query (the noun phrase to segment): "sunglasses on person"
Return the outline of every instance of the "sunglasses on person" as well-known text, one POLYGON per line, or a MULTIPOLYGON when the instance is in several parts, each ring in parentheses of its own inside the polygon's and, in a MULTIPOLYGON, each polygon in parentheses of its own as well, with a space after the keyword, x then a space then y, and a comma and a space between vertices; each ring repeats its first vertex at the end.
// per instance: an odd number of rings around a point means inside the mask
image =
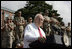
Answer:
POLYGON ((28 19, 31 20, 33 19, 28 19))
POLYGON ((13 19, 9 19, 7 20, 11 20, 13 19))

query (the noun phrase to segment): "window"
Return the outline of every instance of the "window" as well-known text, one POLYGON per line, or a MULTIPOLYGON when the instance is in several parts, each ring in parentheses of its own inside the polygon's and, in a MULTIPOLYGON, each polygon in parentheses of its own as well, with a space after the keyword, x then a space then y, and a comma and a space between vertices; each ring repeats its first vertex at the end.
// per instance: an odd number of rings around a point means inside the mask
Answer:
POLYGON ((6 20, 7 17, 9 17, 9 13, 5 13, 5 14, 4 20, 6 20))

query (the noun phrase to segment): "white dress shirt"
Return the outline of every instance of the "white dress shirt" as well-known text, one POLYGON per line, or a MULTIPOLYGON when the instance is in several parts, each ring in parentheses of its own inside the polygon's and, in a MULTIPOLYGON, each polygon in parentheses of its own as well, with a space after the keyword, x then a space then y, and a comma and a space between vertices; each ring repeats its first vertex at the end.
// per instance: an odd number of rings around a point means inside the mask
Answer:
MULTIPOLYGON (((24 34, 24 48, 29 48, 29 44, 34 41, 38 40, 38 37, 40 37, 39 31, 36 25, 34 24, 36 23, 30 23, 32 24, 28 24, 25 29, 24 34)), ((40 27, 40 30, 43 36, 46 37, 44 32, 40 27)))

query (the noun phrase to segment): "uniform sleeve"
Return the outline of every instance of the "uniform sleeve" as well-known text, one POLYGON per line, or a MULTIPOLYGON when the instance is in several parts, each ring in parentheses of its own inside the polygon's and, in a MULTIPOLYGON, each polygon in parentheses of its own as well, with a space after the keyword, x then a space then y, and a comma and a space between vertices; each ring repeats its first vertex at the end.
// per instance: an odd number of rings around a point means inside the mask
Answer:
POLYGON ((31 27, 27 25, 24 32, 24 40, 31 42, 36 40, 39 39, 32 34, 33 33, 31 28, 29 28, 31 27))
POLYGON ((24 17, 21 17, 23 21, 25 20, 24 17))
POLYGON ((23 23, 25 21, 24 17, 21 17, 23 23))
POLYGON ((15 24, 17 19, 16 18, 16 16, 13 21, 14 21, 15 24))
POLYGON ((14 29, 15 26, 13 22, 9 25, 14 29))

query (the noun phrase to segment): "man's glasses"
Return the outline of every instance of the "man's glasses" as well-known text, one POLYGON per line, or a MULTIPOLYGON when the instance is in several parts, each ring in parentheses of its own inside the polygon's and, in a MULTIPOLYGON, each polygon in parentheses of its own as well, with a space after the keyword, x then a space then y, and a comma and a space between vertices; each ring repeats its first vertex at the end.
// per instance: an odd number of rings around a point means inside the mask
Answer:
POLYGON ((7 20, 11 20, 13 19, 9 19, 7 20))
POLYGON ((31 20, 33 19, 28 19, 31 20))

